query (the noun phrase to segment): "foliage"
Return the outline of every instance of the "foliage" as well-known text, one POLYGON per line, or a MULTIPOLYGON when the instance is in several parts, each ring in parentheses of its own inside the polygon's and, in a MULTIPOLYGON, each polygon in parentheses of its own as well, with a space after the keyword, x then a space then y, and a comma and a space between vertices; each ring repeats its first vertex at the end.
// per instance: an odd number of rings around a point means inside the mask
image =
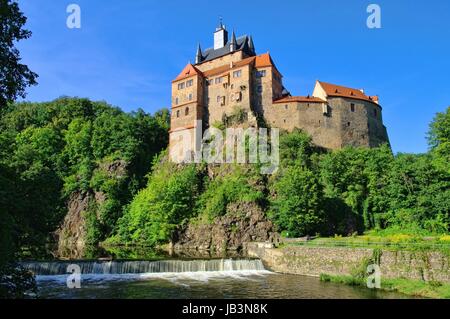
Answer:
POLYGON ((441 113, 437 113, 434 119, 430 125, 430 129, 428 135, 428 139, 434 164, 448 174, 450 174, 450 107, 447 107, 446 111, 441 113))
POLYGON ((398 155, 389 172, 388 177, 389 182, 386 187, 385 191, 385 195, 388 200, 387 211, 385 218, 385 227, 398 226, 401 228, 411 228, 419 231, 422 229, 432 233, 444 233, 449 231, 450 221, 449 211, 450 209, 450 176, 446 173, 435 168, 433 164, 431 156, 427 154, 421 155, 401 154, 398 155))
POLYGON ((322 194, 322 188, 316 175, 309 170, 299 166, 294 166, 285 169, 279 179, 274 183, 273 188, 275 195, 271 202, 271 209, 269 215, 280 229, 288 232, 290 237, 304 236, 309 234, 313 234, 319 231, 321 225, 324 221, 324 214, 322 206, 323 201, 322 194))
POLYGON ((36 84, 37 74, 33 72, 25 65, 20 63, 21 60, 19 51, 14 45, 19 41, 31 37, 31 32, 23 28, 26 23, 27 19, 20 10, 17 2, 12 0, 0 0, 0 90, 0 110, 9 102, 13 101, 18 97, 25 97, 25 90, 27 86, 36 84))
POLYGON ((169 240, 177 226, 186 222, 189 218, 193 217, 195 202, 197 198, 199 190, 199 174, 194 164, 178 167, 172 163, 165 161, 160 162, 162 158, 158 158, 155 162, 154 170, 149 179, 147 187, 139 192, 126 210, 124 215, 119 221, 117 237, 110 240, 114 242, 118 240, 123 243, 135 243, 153 245, 169 240))
POLYGON ((51 239, 51 235, 61 222, 67 211, 66 201, 73 192, 88 192, 100 194, 106 199, 100 203, 92 204, 88 213, 87 220, 88 241, 92 244, 104 239, 112 233, 117 220, 122 214, 123 207, 130 202, 135 193, 144 186, 153 156, 167 145, 169 115, 167 111, 161 111, 152 116, 141 110, 128 114, 103 102, 94 102, 84 99, 63 97, 51 102, 41 103, 22 103, 10 104, 3 111, 0 121, 0 210, 2 227, 0 249, 0 260, 14 260, 16 252, 27 251, 33 256, 35 247, 41 247, 51 239))
MULTIPOLYGON (((450 298, 450 285, 434 281, 429 281, 429 282, 417 280, 413 280, 402 278, 392 279, 384 278, 381 282, 381 290, 388 291, 393 291, 411 296, 430 298, 437 298, 446 299, 450 298)), ((340 283, 352 286, 367 286, 366 280, 348 275, 338 275, 320 274, 320 281, 327 282, 340 283)))
POLYGON ((211 221, 216 217, 222 216, 226 214, 228 204, 236 202, 256 202, 257 204, 264 205, 264 193, 262 177, 255 168, 247 166, 243 166, 231 164, 229 165, 223 165, 222 168, 217 168, 217 178, 209 179, 205 182, 205 187, 204 191, 200 196, 196 206, 197 213, 207 221, 211 221))

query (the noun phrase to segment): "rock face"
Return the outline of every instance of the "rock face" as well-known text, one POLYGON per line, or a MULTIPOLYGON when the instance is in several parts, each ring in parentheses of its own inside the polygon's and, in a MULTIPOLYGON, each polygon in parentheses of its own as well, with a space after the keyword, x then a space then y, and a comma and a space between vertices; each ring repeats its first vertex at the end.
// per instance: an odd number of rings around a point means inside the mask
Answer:
MULTIPOLYGON (((97 219, 98 217, 98 208, 106 201, 108 197, 105 193, 91 189, 91 190, 82 192, 78 190, 70 195, 67 205, 67 213, 60 227, 56 230, 55 235, 57 243, 57 248, 55 253, 58 257, 73 258, 83 258, 85 254, 87 229, 86 218, 86 213, 93 203, 97 208, 97 219)), ((127 163, 122 160, 118 160, 111 162, 101 163, 97 169, 107 174, 108 178, 115 179, 121 179, 127 176, 127 163)))
POLYGON ((211 224, 200 224, 192 223, 177 232, 173 238, 171 245, 174 251, 181 250, 190 250, 207 251, 219 253, 223 253, 227 251, 239 251, 243 249, 245 243, 255 241, 268 241, 272 242, 278 240, 278 236, 273 228, 273 224, 265 218, 264 214, 260 207, 254 203, 233 203, 228 206, 226 215, 215 219, 211 224))
POLYGON ((93 194, 88 192, 76 192, 71 194, 68 203, 68 212, 60 228, 56 232, 55 234, 57 238, 58 245, 56 254, 58 256, 76 258, 82 257, 82 252, 84 251, 86 234, 86 222, 84 212, 88 209, 90 201, 94 198, 93 194))

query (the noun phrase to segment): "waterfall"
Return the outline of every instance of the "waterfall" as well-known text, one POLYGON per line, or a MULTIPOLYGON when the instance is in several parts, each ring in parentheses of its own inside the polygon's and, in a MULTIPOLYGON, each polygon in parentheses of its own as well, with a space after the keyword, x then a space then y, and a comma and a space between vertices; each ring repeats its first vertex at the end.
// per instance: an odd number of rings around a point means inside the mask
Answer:
POLYGON ((36 275, 62 275, 67 274, 67 266, 71 264, 75 264, 79 266, 82 274, 128 274, 151 273, 171 273, 194 272, 240 271, 245 271, 249 270, 256 271, 263 271, 265 269, 261 261, 256 259, 213 259, 209 260, 171 260, 149 261, 75 261, 29 262, 22 262, 21 265, 32 272, 36 275))

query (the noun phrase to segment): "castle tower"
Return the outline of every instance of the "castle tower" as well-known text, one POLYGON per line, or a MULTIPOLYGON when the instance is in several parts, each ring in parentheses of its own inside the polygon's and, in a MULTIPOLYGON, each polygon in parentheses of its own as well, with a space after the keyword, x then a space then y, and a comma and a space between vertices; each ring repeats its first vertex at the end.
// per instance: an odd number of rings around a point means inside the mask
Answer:
POLYGON ((220 22, 214 33, 214 50, 216 50, 222 48, 227 44, 228 40, 228 33, 225 27, 222 22, 221 20, 220 22))
POLYGON ((195 152, 200 149, 202 127, 201 122, 203 114, 203 93, 204 79, 202 73, 191 64, 187 64, 180 74, 172 81, 172 101, 171 124, 169 146, 171 159, 176 162, 191 162, 194 160, 195 152))

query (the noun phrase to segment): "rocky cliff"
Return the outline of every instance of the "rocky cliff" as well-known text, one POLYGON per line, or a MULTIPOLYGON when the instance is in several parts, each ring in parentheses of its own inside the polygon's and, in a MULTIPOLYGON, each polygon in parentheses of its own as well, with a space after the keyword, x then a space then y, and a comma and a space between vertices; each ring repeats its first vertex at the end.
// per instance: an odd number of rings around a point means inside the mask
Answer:
MULTIPOLYGON (((86 249, 88 245, 88 228, 92 226, 88 219, 92 218, 100 223, 102 218, 101 213, 102 207, 108 200, 110 196, 99 188, 93 187, 86 191, 76 191, 71 194, 67 202, 67 213, 60 227, 56 230, 55 235, 57 243, 57 247, 55 253, 58 257, 73 258, 81 258, 86 257, 86 249)), ((105 181, 110 182, 120 182, 126 178, 127 174, 127 163, 122 160, 111 161, 113 162, 100 163, 95 171, 104 176, 105 181)))
POLYGON ((184 250, 209 251, 212 255, 217 254, 222 254, 228 251, 241 251, 247 242, 256 241, 277 241, 278 235, 274 230, 273 223, 266 219, 265 215, 259 206, 254 203, 239 202, 228 205, 226 215, 217 218, 210 223, 198 223, 192 222, 178 230, 172 239, 171 248, 175 251, 184 250))

